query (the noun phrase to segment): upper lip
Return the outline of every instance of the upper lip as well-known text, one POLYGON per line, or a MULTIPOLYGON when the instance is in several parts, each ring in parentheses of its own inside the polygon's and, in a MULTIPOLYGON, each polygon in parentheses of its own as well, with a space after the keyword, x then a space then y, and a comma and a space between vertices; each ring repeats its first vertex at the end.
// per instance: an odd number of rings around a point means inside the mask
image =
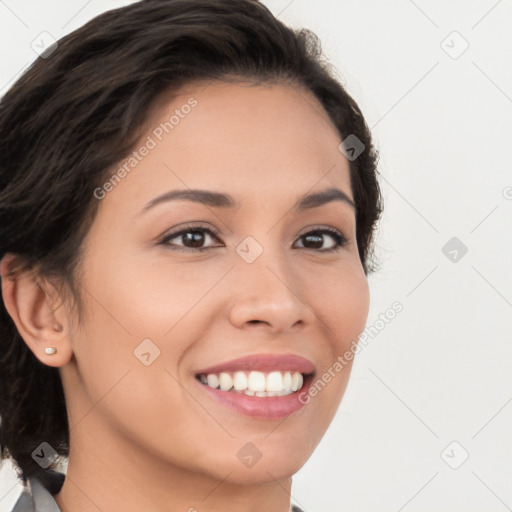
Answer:
POLYGON ((264 354, 257 354, 245 356, 202 369, 196 372, 196 375, 214 373, 242 371, 259 371, 263 372, 278 371, 297 371, 304 374, 314 373, 315 369, 315 365, 309 360, 301 356, 293 354, 277 354, 268 353, 264 354))

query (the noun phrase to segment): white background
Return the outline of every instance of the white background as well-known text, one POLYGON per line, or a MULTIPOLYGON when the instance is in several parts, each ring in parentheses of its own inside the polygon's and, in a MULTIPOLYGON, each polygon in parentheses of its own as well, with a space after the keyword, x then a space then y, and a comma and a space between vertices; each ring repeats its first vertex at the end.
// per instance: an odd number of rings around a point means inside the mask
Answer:
MULTIPOLYGON (((397 300, 404 308, 357 356, 348 389, 335 420, 315 453, 294 479, 292 498, 308 512, 512 511, 512 380, 510 376, 512 357, 511 329, 512 307, 512 150, 512 2, 508 0, 451 1, 433 0, 358 1, 268 0, 264 3, 283 21, 295 27, 308 26, 320 36, 325 51, 366 116, 380 151, 380 170, 386 208, 377 240, 381 270, 370 278, 372 298, 369 326, 397 300), (469 251, 453 263, 441 250, 451 237, 457 237, 469 251), (459 464, 465 450, 470 456, 457 470, 450 467, 459 464), (455 59, 464 46, 463 38, 470 47, 455 59)), ((36 57, 30 43, 44 30, 58 39, 100 13, 132 2, 88 0, 1 0, 0 5, 0 95, 36 57)), ((0 512, 10 510, 20 490, 6 464, 0 473, 0 512)))

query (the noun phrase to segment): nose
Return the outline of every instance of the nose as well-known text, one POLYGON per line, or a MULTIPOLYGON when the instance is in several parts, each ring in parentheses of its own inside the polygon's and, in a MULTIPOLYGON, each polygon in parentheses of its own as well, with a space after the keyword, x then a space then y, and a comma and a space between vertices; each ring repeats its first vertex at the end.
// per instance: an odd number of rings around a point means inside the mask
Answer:
POLYGON ((237 262, 232 277, 235 283, 228 313, 230 321, 233 325, 241 329, 251 328, 264 330, 271 335, 277 335, 287 331, 304 328, 312 323, 315 317, 312 307, 308 304, 305 292, 300 285, 300 281, 290 268, 283 260, 264 252, 256 261, 249 263, 242 260, 237 262))

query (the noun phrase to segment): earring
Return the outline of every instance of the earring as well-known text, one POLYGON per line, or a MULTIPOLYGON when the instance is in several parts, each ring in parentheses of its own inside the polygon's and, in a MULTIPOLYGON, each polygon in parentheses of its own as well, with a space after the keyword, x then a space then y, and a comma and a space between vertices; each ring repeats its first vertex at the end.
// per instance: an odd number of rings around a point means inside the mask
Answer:
POLYGON ((46 347, 44 350, 45 354, 50 355, 52 355, 56 353, 57 351, 58 350, 54 347, 46 347))

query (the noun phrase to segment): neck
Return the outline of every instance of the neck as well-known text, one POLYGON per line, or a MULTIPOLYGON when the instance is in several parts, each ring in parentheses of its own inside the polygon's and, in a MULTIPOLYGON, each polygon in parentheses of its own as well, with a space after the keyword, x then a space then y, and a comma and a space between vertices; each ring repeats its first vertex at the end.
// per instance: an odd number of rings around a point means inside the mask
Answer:
MULTIPOLYGON (((292 477, 276 480, 269 475, 266 481, 242 483, 236 479, 237 467, 220 478, 206 472, 194 472, 177 466, 153 453, 149 453, 122 435, 96 428, 92 421, 85 421, 70 433, 71 447, 66 479, 60 492, 54 497, 62 512, 78 510, 82 512, 95 512, 99 510, 113 512, 137 512, 144 510, 155 512, 211 512, 221 510, 225 512, 259 512, 264 509, 279 512, 289 512, 292 477)), ((209 458, 205 453, 204 457, 205 467, 209 458)))

